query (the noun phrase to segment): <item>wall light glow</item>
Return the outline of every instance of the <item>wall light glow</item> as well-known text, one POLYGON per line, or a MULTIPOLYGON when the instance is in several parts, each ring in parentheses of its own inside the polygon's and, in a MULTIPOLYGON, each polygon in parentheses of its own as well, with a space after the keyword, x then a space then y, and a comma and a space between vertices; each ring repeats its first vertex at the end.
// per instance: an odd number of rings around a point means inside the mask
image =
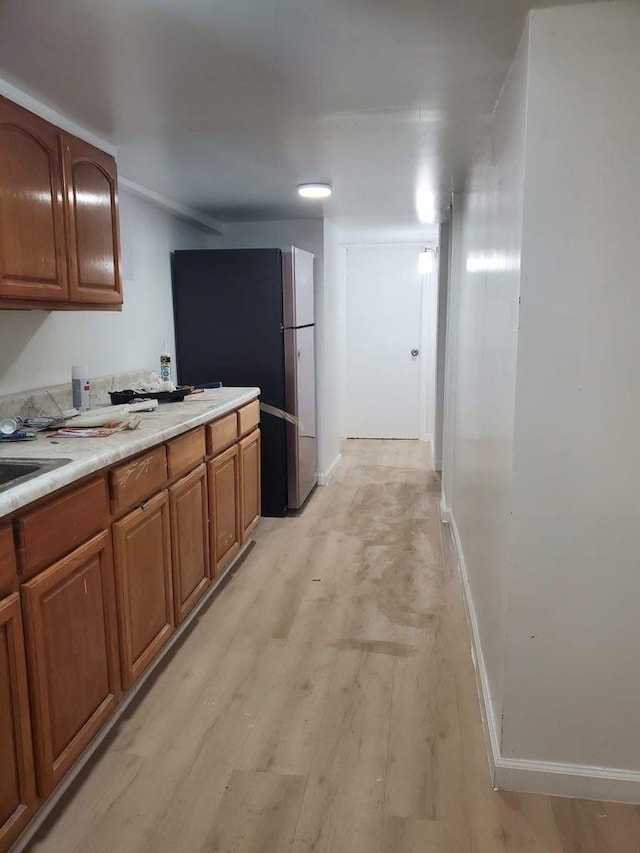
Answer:
POLYGON ((490 252, 470 252, 466 259, 466 268, 467 272, 475 273, 482 272, 509 272, 518 271, 520 264, 520 260, 519 255, 495 251, 490 252))
POLYGON ((415 206, 419 221, 423 224, 432 224, 436 222, 437 215, 436 208, 436 196, 431 190, 423 186, 417 189, 415 200, 415 206))
POLYGON ((425 249, 418 254, 418 270, 419 274, 424 275, 430 274, 434 268, 434 254, 433 250, 425 249))

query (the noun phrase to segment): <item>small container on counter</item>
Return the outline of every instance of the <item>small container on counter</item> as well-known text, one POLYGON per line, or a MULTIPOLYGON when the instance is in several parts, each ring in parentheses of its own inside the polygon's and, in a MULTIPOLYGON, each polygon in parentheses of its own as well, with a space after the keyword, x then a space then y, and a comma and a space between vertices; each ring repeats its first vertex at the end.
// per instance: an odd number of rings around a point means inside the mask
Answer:
POLYGON ((90 396, 91 387, 88 372, 88 367, 85 365, 74 365, 72 368, 72 389, 73 407, 80 411, 85 411, 89 410, 91 405, 90 396))

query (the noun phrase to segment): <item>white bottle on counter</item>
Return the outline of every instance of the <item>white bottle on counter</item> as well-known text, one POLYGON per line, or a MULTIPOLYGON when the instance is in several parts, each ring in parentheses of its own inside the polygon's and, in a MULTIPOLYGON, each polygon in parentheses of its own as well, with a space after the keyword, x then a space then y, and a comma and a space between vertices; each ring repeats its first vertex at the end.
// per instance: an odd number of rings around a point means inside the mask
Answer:
POLYGON ((164 342, 163 352, 160 355, 160 381, 167 382, 171 381, 171 355, 168 350, 166 340, 164 342))
POLYGON ((72 368, 72 395, 73 407, 80 411, 86 411, 90 409, 91 402, 90 399, 90 382, 88 372, 88 367, 85 365, 74 365, 72 368))

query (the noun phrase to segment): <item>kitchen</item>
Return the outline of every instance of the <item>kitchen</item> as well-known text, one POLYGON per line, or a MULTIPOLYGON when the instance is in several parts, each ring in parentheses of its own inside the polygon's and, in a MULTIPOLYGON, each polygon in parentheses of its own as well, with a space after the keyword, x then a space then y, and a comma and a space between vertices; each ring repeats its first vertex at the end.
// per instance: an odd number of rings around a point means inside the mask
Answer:
MULTIPOLYGON (((569 799, 591 790, 523 757, 513 792, 493 791, 492 740, 478 702, 492 691, 476 683, 479 645, 469 654, 468 588, 445 521, 451 522, 427 437, 344 442, 345 342, 349 249, 385 245, 437 258, 440 229, 497 102, 529 7, 520 1, 495 16, 484 0, 462 15, 437 3, 344 3, 339 11, 306 3, 163 3, 99 4, 64 0, 55 16, 43 4, 8 1, 0 13, 0 417, 58 415, 73 407, 72 367, 89 375, 94 414, 110 408, 109 392, 153 387, 170 353, 172 382, 195 387, 183 400, 124 415, 113 434, 90 438, 49 435, 0 447, 0 614, 0 850, 258 850, 505 851, 530 847, 558 852, 597 837, 601 849, 634 850, 638 817, 629 807, 569 799), (272 426, 293 427, 290 400, 264 400, 262 380, 187 373, 171 257, 233 251, 290 253, 294 248, 314 258, 313 319, 317 369, 315 477, 283 511, 264 513, 265 434, 272 426), (297 198, 298 184, 333 184, 333 196, 322 201, 297 198), (536 795, 517 793, 544 771, 552 781, 536 795), (11 477, 3 459, 24 460, 11 477), (440 88, 437 70, 452 72, 440 88)), ((501 319, 508 291, 485 285, 516 266, 490 247, 466 259, 452 253, 452 277, 486 276, 450 309, 466 321, 484 295, 496 296, 501 319)), ((474 351, 461 337, 460 353, 471 360, 458 414, 472 416, 486 386, 475 379, 474 351)), ((379 407, 395 405, 392 387, 369 376, 379 407)), ((427 328, 445 328, 447 317, 433 315, 427 328)), ((216 319, 214 302, 196 320, 216 319)), ((503 757, 503 774, 521 758, 503 757)))

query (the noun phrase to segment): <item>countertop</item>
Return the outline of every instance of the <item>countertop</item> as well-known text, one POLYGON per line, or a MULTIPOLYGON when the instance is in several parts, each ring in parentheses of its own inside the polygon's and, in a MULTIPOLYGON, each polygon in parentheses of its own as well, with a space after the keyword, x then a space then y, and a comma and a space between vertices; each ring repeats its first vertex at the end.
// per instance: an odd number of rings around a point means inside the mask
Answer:
POLYGON ((0 518, 90 474, 159 444, 203 424, 255 399, 261 393, 259 388, 235 388, 206 389, 203 393, 187 397, 182 403, 163 403, 154 412, 142 413, 142 423, 136 430, 124 431, 102 438, 73 438, 67 437, 51 438, 47 432, 39 433, 35 441, 8 443, 0 445, 0 459, 38 459, 67 458, 72 460, 58 468, 35 477, 0 493, 0 518))

